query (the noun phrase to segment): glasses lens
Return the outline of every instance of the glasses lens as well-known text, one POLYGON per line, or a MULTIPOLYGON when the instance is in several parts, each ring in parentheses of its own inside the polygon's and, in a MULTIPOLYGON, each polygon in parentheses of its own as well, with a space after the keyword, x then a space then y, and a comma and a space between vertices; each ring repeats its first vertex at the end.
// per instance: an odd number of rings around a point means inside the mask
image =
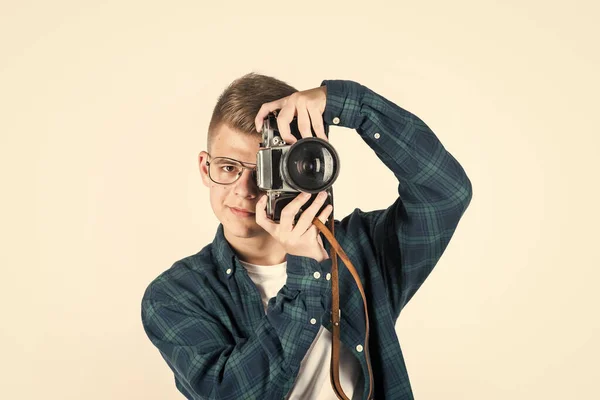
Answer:
POLYGON ((230 159, 217 157, 213 159, 210 163, 209 168, 209 172, 210 176, 215 182, 223 184, 227 184, 235 182, 241 173, 243 169, 242 165, 240 163, 230 159))

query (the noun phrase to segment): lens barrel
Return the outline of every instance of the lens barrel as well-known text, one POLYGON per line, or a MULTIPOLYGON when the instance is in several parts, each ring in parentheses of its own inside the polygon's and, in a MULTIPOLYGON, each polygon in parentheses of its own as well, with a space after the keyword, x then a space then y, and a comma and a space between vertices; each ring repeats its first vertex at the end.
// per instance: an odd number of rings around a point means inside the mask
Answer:
POLYGON ((332 186, 339 174, 340 165, 339 161, 339 157, 336 151, 330 143, 320 138, 312 137, 310 138, 303 138, 294 143, 284 155, 281 164, 281 175, 288 185, 297 190, 310 193, 316 193, 327 189, 332 186))

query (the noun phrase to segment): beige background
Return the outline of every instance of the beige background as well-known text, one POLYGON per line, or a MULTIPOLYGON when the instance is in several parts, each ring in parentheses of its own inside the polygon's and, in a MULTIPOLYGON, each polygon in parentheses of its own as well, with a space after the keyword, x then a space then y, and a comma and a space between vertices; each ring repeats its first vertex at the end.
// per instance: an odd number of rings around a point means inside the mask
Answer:
MULTIPOLYGON (((599 399, 599 267, 598 157, 599 55, 598 7, 591 1, 500 1, 226 2, 222 6, 200 1, 36 1, 0 2, 0 109, 2 201, 1 380, 1 399, 181 399, 169 369, 143 332, 140 317, 140 299, 147 284, 176 260, 197 252, 212 239, 217 225, 196 166, 215 99, 230 81, 252 70, 275 76, 302 90, 318 86, 322 79, 354 79, 422 118, 464 167, 474 186, 473 200, 435 271, 403 312, 397 326, 416 399, 599 399)), ((330 138, 342 156, 342 173, 335 187, 338 218, 358 207, 367 210, 386 207, 395 200, 396 184, 393 176, 353 130, 335 127, 330 138)))

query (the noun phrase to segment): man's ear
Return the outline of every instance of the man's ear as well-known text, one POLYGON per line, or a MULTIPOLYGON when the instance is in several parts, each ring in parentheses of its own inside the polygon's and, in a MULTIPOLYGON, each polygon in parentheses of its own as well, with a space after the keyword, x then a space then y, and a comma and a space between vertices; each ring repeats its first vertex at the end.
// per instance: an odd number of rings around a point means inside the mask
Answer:
POLYGON ((206 162, 208 158, 208 153, 205 151, 201 151, 198 156, 199 169, 201 174, 201 176, 203 183, 206 187, 210 187, 210 179, 208 173, 208 167, 206 164, 206 162))

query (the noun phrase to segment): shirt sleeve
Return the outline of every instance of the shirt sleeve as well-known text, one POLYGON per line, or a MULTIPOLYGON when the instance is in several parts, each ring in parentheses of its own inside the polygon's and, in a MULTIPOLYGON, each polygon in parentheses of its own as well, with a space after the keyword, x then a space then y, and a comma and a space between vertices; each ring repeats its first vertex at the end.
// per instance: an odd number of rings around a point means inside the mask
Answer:
POLYGON ((285 285, 269 303, 266 314, 254 328, 253 333, 247 337, 233 337, 231 324, 235 324, 237 310, 233 310, 218 299, 217 290, 210 285, 203 284, 192 290, 181 290, 190 287, 190 283, 199 278, 180 274, 176 281, 156 281, 149 285, 144 294, 141 313, 144 330, 151 341, 157 348, 175 375, 177 388, 189 399, 281 399, 289 392, 299 371, 301 362, 319 330, 323 318, 328 316, 330 283, 323 276, 322 271, 327 270, 330 260, 325 260, 320 263, 309 257, 287 255, 288 277, 285 285))
POLYGON ((446 248, 461 218, 472 198, 472 186, 464 170, 454 157, 447 151, 433 132, 420 118, 359 83, 346 80, 325 80, 320 84, 327 87, 326 108, 323 115, 325 123, 355 129, 364 141, 394 174, 398 181, 398 199, 386 209, 369 212, 364 212, 358 209, 342 221, 340 228, 362 230, 361 234, 367 235, 366 240, 356 238, 349 245, 368 246, 374 253, 386 287, 387 294, 396 318, 430 273, 446 248))

